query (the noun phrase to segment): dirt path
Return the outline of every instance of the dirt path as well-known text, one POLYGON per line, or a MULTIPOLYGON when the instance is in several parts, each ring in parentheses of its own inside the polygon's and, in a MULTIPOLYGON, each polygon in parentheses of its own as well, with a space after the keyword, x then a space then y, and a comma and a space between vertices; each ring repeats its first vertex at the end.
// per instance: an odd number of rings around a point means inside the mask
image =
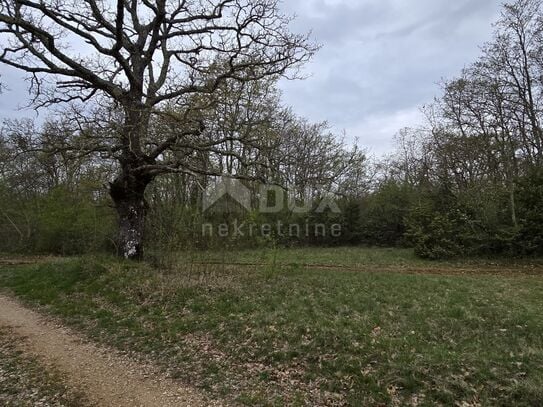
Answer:
POLYGON ((25 351, 37 356, 46 366, 51 365, 62 372, 67 385, 83 392, 93 405, 108 407, 130 407, 143 406, 147 407, 176 406, 218 406, 223 404, 209 402, 194 390, 186 388, 159 374, 150 367, 133 362, 112 350, 105 350, 85 341, 65 328, 54 324, 42 316, 20 305, 17 301, 0 294, 0 326, 11 328, 18 335, 25 339, 21 345, 25 351))

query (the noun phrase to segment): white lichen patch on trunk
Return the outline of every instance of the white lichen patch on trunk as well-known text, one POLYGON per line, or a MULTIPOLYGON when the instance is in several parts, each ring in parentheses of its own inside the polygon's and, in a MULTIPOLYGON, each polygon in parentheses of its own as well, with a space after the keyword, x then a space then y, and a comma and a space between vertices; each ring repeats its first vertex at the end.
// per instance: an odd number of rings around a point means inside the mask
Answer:
POLYGON ((127 232, 128 238, 125 243, 123 252, 126 259, 134 258, 139 254, 138 251, 141 246, 141 234, 137 229, 131 228, 127 232))
POLYGON ((137 243, 134 241, 128 241, 126 245, 124 258, 128 259, 132 258, 137 255, 137 243))
POLYGON ((121 203, 118 207, 120 218, 119 243, 119 251, 122 257, 126 259, 138 259, 142 257, 143 251, 143 241, 144 213, 145 207, 142 199, 141 202, 121 203))

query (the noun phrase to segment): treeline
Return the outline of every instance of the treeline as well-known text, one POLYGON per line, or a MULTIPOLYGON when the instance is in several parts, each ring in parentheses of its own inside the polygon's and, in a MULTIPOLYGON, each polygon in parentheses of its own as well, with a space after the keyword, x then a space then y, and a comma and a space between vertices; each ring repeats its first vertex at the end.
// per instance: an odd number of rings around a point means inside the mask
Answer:
MULTIPOLYGON (((223 246, 251 247, 273 244, 331 244, 331 234, 305 233, 307 229, 315 230, 315 225, 325 225, 327 229, 342 223, 340 210, 333 211, 322 201, 333 201, 336 209, 338 197, 356 193, 361 196, 370 189, 365 182, 366 156, 355 146, 347 146, 342 138, 330 132, 326 123, 312 124, 298 117, 281 105, 275 88, 259 84, 254 86, 232 87, 201 118, 205 132, 200 143, 204 144, 208 132, 213 149, 184 155, 185 167, 195 169, 164 175, 153 182, 146 192, 146 240, 151 251, 172 251, 190 248, 196 249, 223 246), (206 196, 215 192, 228 179, 236 179, 248 190, 249 206, 242 207, 231 197, 226 196, 210 208, 205 207, 206 196), (274 187, 286 202, 277 210, 269 213, 259 212, 263 184, 272 192, 274 187), (204 233, 206 225, 233 225, 247 224, 259 233, 228 234, 204 233), (282 230, 274 229, 261 234, 262 225, 277 225, 279 221, 288 229, 288 225, 299 225, 298 233, 281 238, 282 230), (298 214, 293 212, 291 202, 300 207, 312 203, 298 214)), ((116 213, 108 193, 108 180, 112 179, 117 169, 108 158, 112 151, 82 153, 71 146, 85 143, 96 132, 108 132, 94 123, 81 123, 67 112, 65 116, 56 117, 39 126, 29 120, 5 121, 0 131, 0 150, 2 165, 0 169, 1 229, 0 251, 70 254, 101 250, 115 251, 116 213)), ((161 121, 154 122, 152 129, 163 137, 177 132, 176 121, 168 118, 179 113, 173 110, 161 121)), ((183 150, 174 153, 182 156, 183 150)))
POLYGON ((519 0, 503 7, 500 20, 496 23, 493 40, 483 46, 480 58, 464 70, 459 77, 445 82, 443 86, 443 95, 425 110, 427 122, 423 129, 402 131, 398 138, 399 149, 389 179, 411 194, 410 209, 404 220, 408 238, 421 256, 437 258, 459 255, 488 254, 528 255, 543 254, 543 130, 540 123, 543 118, 543 19, 541 0, 519 0))
MULTIPOLYGON (((414 247, 419 256, 435 259, 469 255, 543 255, 543 109, 543 14, 540 0, 520 0, 504 7, 493 40, 483 46, 481 57, 455 78, 444 82, 442 96, 424 108, 427 120, 418 129, 404 129, 396 136, 396 152, 376 160, 330 131, 326 123, 309 123, 282 106, 275 79, 251 83, 226 82, 209 100, 202 96, 188 102, 198 110, 173 105, 152 119, 147 147, 160 153, 163 164, 183 162, 182 171, 177 167, 152 182, 146 192, 146 238, 151 251, 174 251, 188 248, 251 247, 266 245, 373 245, 414 247), (248 208, 231 196, 206 208, 206 198, 220 189, 225 178, 239 180, 248 193, 248 208), (180 134, 180 116, 200 125, 197 133, 180 134), (162 151, 153 140, 167 140, 176 140, 176 148, 162 151), (262 200, 272 206, 283 200, 277 211, 262 211, 262 200), (217 225, 227 225, 229 233, 220 233, 217 225), (240 224, 254 229, 235 233, 240 224)), ((116 172, 114 148, 87 148, 88 140, 100 139, 106 147, 118 113, 113 105, 95 111, 96 120, 84 119, 74 111, 67 111, 39 126, 30 121, 6 121, 0 132, 0 250, 66 254, 115 249, 116 215, 106 188, 116 172)))
POLYGON ((114 236, 115 214, 110 208, 106 190, 103 185, 107 170, 105 163, 99 162, 92 157, 78 156, 77 153, 60 151, 54 154, 49 153, 47 146, 61 144, 63 139, 73 136, 72 129, 64 127, 58 122, 49 122, 38 129, 31 120, 6 121, 0 132, 0 251, 7 252, 70 254, 110 250, 114 236), (42 149, 37 149, 34 140, 39 138, 42 149))

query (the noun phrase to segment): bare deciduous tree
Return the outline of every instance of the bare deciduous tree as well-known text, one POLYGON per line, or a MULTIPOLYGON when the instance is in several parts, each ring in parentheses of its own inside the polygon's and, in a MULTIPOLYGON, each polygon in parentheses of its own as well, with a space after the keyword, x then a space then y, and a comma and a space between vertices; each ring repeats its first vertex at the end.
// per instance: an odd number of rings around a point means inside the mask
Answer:
POLYGON ((141 258, 143 254, 143 229, 145 214, 144 192, 149 183, 158 175, 175 172, 193 174, 204 170, 189 165, 190 149, 194 153, 228 141, 215 139, 208 143, 195 144, 204 129, 198 117, 198 95, 204 95, 205 101, 227 81, 252 82, 271 76, 288 75, 297 76, 297 68, 318 49, 309 42, 307 35, 293 35, 288 28, 290 18, 279 11, 277 0, 81 0, 0 0, 0 62, 30 73, 35 105, 45 107, 61 102, 78 102, 86 106, 96 103, 112 103, 119 112, 120 123, 106 136, 89 136, 84 147, 86 151, 107 155, 118 162, 118 175, 110 184, 110 192, 119 216, 119 252, 127 258, 141 258), (179 131, 166 137, 149 130, 152 122, 168 103, 184 113, 177 116, 179 131), (186 151, 180 155, 166 154, 180 146, 186 151))

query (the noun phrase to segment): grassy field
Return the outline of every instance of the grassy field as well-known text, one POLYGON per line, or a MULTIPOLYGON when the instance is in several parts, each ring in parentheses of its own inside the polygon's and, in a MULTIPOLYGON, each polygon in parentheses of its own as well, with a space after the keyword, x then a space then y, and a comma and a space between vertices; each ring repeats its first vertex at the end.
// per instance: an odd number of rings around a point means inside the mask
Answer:
POLYGON ((410 251, 348 248, 275 251, 255 251, 178 255, 187 262, 168 269, 158 269, 150 265, 119 262, 112 259, 65 259, 30 265, 0 267, 0 287, 66 321, 94 339, 154 360, 173 376, 207 391, 212 395, 248 405, 335 405, 372 406, 387 405, 538 406, 543 404, 543 273, 539 274, 540 267, 529 262, 497 264, 481 260, 464 264, 430 263, 415 259, 410 251))
POLYGON ((230 264, 241 265, 292 266, 340 267, 372 270, 389 269, 439 269, 446 268, 452 271, 464 268, 492 269, 497 267, 497 271, 525 271, 530 269, 543 267, 543 259, 487 258, 453 259, 446 261, 434 261, 422 259, 416 256, 412 249, 388 248, 369 248, 347 247, 326 248, 271 248, 238 250, 234 248, 223 248, 215 250, 172 253, 155 253, 151 257, 157 260, 157 264, 175 265, 191 263, 200 264, 230 264))
POLYGON ((215 250, 203 251, 182 252, 159 257, 173 260, 174 263, 201 262, 222 264, 223 263, 246 264, 285 265, 292 266, 308 264, 330 266, 382 266, 393 265, 397 266, 406 265, 428 265, 432 262, 422 260, 416 257, 411 249, 396 249, 382 248, 362 249, 354 247, 340 247, 336 248, 291 248, 287 249, 281 248, 269 248, 240 250, 225 248, 215 250))

